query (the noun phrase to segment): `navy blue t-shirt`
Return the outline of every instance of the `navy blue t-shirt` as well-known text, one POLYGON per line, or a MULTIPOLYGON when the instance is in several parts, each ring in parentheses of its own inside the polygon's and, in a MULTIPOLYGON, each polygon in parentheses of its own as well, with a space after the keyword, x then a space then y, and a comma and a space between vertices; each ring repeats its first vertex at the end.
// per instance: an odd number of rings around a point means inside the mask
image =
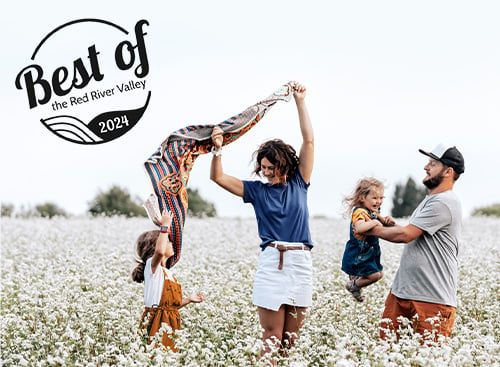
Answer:
POLYGON ((297 171, 294 176, 283 184, 277 184, 273 185, 259 181, 243 181, 244 187, 244 192, 243 201, 253 205, 257 220, 259 235, 262 241, 261 246, 263 249, 269 242, 276 241, 300 242, 313 248, 309 227, 309 216, 307 202, 307 191, 309 186, 297 171))

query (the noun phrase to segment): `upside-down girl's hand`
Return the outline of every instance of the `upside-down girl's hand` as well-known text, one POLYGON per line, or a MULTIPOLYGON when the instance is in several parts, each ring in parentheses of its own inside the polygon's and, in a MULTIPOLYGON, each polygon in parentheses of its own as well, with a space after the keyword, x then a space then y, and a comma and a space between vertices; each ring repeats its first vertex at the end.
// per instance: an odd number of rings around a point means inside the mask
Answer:
POLYGON ((189 297, 190 301, 195 303, 199 303, 203 301, 205 297, 206 296, 202 293, 198 292, 193 292, 189 297))
POLYGON ((166 209, 164 209, 162 213, 162 214, 161 218, 155 217, 155 219, 159 222, 161 226, 170 226, 170 225, 172 221, 172 214, 166 209))

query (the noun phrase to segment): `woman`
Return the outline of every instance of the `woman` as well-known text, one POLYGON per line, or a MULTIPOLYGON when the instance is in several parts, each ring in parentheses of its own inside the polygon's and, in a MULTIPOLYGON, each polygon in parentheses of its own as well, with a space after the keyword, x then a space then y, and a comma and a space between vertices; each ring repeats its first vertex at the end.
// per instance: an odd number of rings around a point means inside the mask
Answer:
POLYGON ((313 129, 305 102, 306 88, 299 83, 295 83, 294 94, 303 141, 298 158, 293 147, 278 139, 266 142, 253 154, 256 158, 254 173, 267 178, 268 184, 258 181, 244 181, 224 173, 221 162, 223 135, 222 130, 216 127, 212 132, 213 152, 210 176, 213 181, 233 194, 242 197, 244 202, 249 202, 254 206, 262 250, 254 283, 253 302, 258 308, 259 319, 263 330, 264 347, 261 356, 271 351, 269 340, 284 354, 284 348, 292 346, 303 323, 306 311, 312 300, 312 267, 310 250, 313 246, 311 239, 308 220, 307 192, 313 167, 314 151, 313 129))

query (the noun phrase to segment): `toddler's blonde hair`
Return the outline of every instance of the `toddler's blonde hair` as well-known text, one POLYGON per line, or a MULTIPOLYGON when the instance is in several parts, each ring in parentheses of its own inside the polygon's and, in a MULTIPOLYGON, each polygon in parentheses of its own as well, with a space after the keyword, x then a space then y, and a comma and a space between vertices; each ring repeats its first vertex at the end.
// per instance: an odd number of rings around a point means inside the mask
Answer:
POLYGON ((362 205, 361 201, 373 190, 384 190, 384 185, 381 181, 377 179, 372 177, 364 178, 359 180, 354 191, 351 195, 345 197, 342 202, 346 209, 346 215, 350 215, 354 208, 362 205))

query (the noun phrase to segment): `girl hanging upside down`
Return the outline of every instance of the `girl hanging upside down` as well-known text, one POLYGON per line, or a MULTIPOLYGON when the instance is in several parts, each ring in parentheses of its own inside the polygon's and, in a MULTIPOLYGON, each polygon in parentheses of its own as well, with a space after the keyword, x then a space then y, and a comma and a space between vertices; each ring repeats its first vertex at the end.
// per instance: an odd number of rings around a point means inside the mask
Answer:
POLYGON ((166 260, 174 255, 170 236, 171 214, 165 210, 160 218, 156 218, 161 225, 160 230, 154 230, 145 232, 140 235, 136 242, 137 265, 132 274, 132 279, 139 283, 144 282, 144 300, 145 308, 140 325, 140 329, 146 329, 149 336, 148 344, 160 329, 162 323, 167 323, 173 331, 164 333, 162 337, 162 345, 177 352, 172 336, 175 330, 181 329, 179 309, 192 302, 198 303, 203 301, 205 295, 195 292, 186 298, 182 298, 181 286, 170 270, 166 268, 166 260))

